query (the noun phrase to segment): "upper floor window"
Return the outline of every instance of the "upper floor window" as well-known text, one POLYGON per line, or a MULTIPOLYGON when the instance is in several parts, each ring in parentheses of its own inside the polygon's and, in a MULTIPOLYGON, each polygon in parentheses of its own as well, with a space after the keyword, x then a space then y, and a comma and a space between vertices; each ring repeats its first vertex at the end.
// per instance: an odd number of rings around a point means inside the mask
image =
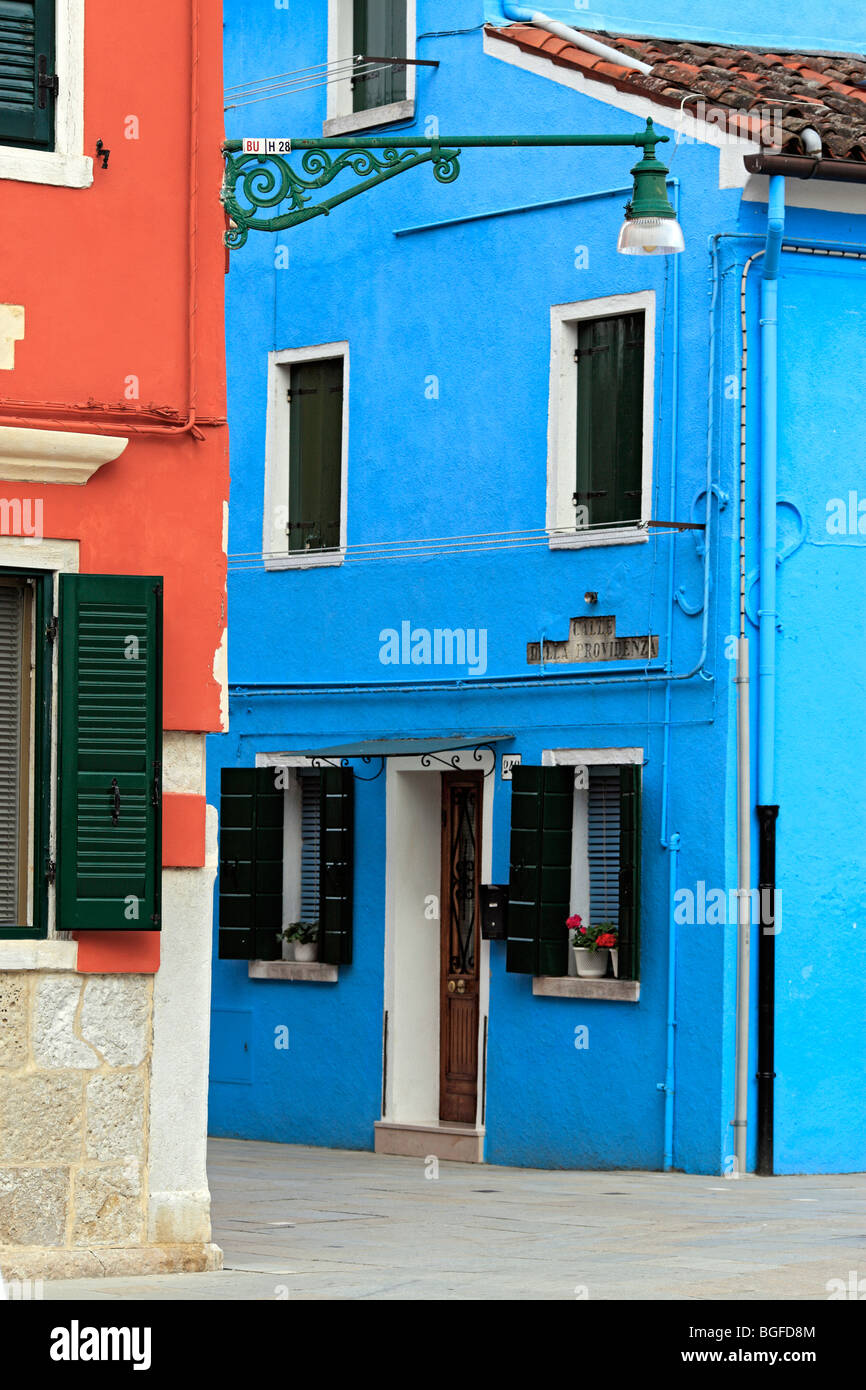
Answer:
MULTIPOLYGON (((353 0, 353 53, 358 56, 371 56, 375 58, 398 58, 407 56, 407 0, 353 0)), ((353 108, 355 112, 367 111, 406 100, 406 70, 377 63, 365 70, 361 70, 352 78, 353 108)))
POLYGON ((83 154, 84 0, 0 0, 0 178, 80 188, 92 184, 92 159, 83 154))
POLYGON ((0 142, 40 149, 52 149, 54 143, 55 105, 58 92, 58 80, 55 67, 55 0, 0 0, 0 142))
POLYGON ((410 119, 414 116, 415 68, 390 65, 385 61, 363 65, 351 63, 354 58, 390 59, 415 58, 416 0, 328 0, 328 63, 332 75, 327 88, 328 103, 324 134, 333 136, 410 119))
POLYGON ((552 546, 571 546, 646 539, 646 531, 638 525, 650 515, 652 457, 654 296, 649 292, 555 307, 552 313, 548 522, 552 546))
POLYGON ((262 543, 267 567, 341 563, 345 546, 345 496, 348 429, 346 403, 347 398, 348 344, 342 343, 271 353, 264 537, 262 543))

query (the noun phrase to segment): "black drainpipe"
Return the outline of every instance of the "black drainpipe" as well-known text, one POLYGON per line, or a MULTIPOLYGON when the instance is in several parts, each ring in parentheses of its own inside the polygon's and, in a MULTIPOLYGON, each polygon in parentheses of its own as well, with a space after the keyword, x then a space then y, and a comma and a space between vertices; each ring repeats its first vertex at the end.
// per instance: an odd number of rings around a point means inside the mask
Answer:
POLYGON ((772 1175, 774 1170, 774 1031, 775 959, 776 822, 779 809, 778 805, 758 805, 756 809, 759 829, 759 854, 758 877, 760 931, 758 961, 758 1045, 757 1052, 758 1106, 757 1173, 764 1176, 772 1175))

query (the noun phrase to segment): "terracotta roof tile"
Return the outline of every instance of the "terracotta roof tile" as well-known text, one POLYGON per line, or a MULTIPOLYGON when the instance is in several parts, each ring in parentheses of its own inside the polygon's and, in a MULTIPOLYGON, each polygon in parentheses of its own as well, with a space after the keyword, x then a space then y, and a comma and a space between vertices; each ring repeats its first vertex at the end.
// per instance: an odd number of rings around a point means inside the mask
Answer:
POLYGON ((766 143, 778 138, 787 153, 806 153, 800 133, 809 125, 821 134, 825 156, 862 162, 866 157, 866 54, 810 54, 778 53, 695 41, 640 38, 604 33, 593 34, 621 53, 654 65, 649 75, 590 54, 567 41, 526 23, 498 29, 488 25, 487 32, 538 56, 549 58, 556 66, 573 68, 623 91, 647 95, 664 105, 678 107, 685 102, 695 115, 698 99, 716 103, 731 113, 731 130, 750 134, 766 143))

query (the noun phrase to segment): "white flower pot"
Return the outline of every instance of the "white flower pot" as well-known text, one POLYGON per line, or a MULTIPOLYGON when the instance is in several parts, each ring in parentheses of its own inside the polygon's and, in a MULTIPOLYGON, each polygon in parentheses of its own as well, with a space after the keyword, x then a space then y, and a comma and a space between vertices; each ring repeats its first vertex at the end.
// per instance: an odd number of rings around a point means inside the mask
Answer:
POLYGON ((306 943, 296 943, 294 949, 294 958, 296 962, 315 962, 318 958, 318 942, 306 943))
POLYGON ((618 948, 610 948, 610 953, 614 978, 618 978, 618 948))
POLYGON ((282 946, 282 959, 285 961, 293 961, 295 958, 296 945, 294 941, 287 941, 283 940, 281 944, 282 946))
POLYGON ((584 978, 601 978, 606 975, 608 962, 609 948, 599 948, 593 951, 585 947, 573 947, 577 977, 584 978))

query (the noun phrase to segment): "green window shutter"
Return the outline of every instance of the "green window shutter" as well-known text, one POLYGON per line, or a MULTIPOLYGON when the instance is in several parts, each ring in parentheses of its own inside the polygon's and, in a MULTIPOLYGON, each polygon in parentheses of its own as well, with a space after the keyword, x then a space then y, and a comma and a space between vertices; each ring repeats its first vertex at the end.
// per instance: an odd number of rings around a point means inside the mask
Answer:
POLYGON ((321 774, 319 919, 320 923, 319 956, 321 961, 334 964, 350 964, 352 959, 354 800, 354 774, 350 768, 323 768, 321 774))
POLYGON ((539 975, 564 975, 567 971, 568 932, 565 924, 570 911, 571 853, 573 817, 574 771, 571 767, 545 767, 518 765, 512 770, 511 859, 506 969, 511 972, 539 975))
POLYGON ((282 927, 283 849, 284 792, 277 778, 278 768, 241 769, 224 767, 221 774, 219 869, 219 959, 274 960, 281 956, 279 934, 282 927))
POLYGON ((335 358, 293 364, 290 369, 289 466, 289 550, 293 552, 307 550, 336 549, 340 543, 341 488, 343 418, 343 359, 335 358))
POLYGON ((23 717, 22 702, 22 657, 24 614, 24 593, 20 586, 0 585, 0 926, 15 926, 21 923, 19 874, 21 853, 20 812, 21 796, 21 749, 23 717))
MULTIPOLYGON (((406 0, 354 0, 353 29, 353 55, 371 55, 377 57, 407 57, 407 13, 406 0)), ((371 76, 358 75, 353 82, 353 108, 356 112, 369 110, 407 99, 406 69, 386 68, 382 71, 370 70, 371 76)))
POLYGON ((619 977, 627 979, 639 979, 640 873, 641 849, 641 767, 637 765, 620 766, 620 880, 619 903, 619 977))
POLYGON ((579 321, 577 338, 577 457, 575 501, 588 509, 589 525, 613 525, 640 519, 641 508, 645 315, 643 311, 604 319, 579 321))
POLYGON ((162 580, 156 577, 85 575, 60 576, 60 711, 57 929, 62 930, 156 930, 160 924, 161 841, 162 637, 162 580))
POLYGON ((0 0, 0 143, 47 149, 53 148, 56 95, 51 84, 55 76, 55 0, 0 0))

